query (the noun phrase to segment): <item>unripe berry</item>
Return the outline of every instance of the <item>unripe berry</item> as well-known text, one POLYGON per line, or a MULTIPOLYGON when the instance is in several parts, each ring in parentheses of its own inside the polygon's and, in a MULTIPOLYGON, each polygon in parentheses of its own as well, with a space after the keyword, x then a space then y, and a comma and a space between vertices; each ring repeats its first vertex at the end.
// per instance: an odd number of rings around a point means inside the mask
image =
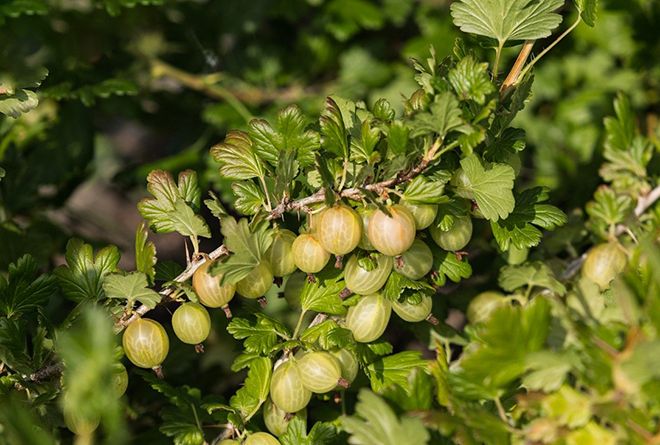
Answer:
POLYGON ((587 253, 586 259, 582 267, 582 275, 598 285, 601 291, 609 288, 611 282, 617 275, 623 271, 626 265, 627 258, 621 246, 615 243, 610 242, 597 245, 591 248, 587 253))
POLYGON ((183 342, 187 344, 197 345, 206 340, 210 332, 211 322, 208 312, 202 305, 193 302, 189 302, 183 304, 177 308, 172 317, 172 327, 177 337, 183 342))
POLYGON ((293 273, 296 269, 292 248, 293 243, 296 238, 295 234, 289 230, 283 229, 279 229, 275 231, 273 241, 266 254, 266 258, 270 264, 272 272, 275 277, 282 277, 293 273))
POLYGON ((273 283, 273 275, 271 271, 270 266, 267 260, 262 260, 249 274, 238 282, 236 286, 237 292, 242 296, 249 299, 256 299, 261 297, 269 290, 273 283))
POLYGON ((249 435, 245 441, 243 445, 281 445, 279 441, 276 438, 269 434, 264 432, 258 432, 249 435))
POLYGON ((333 355, 338 359, 341 367, 341 374, 344 379, 350 384, 354 381, 357 375, 359 369, 359 365, 356 357, 354 353, 344 348, 329 352, 333 355))
POLYGON ((167 356, 169 349, 169 340, 165 329, 157 322, 153 320, 140 318, 129 324, 124 332, 122 340, 123 348, 127 356, 132 363, 139 367, 146 368, 154 368, 160 366, 167 356))
POLYGON ((471 300, 467 310, 467 319, 471 324, 475 324, 487 320, 492 312, 499 307, 506 304, 505 296, 499 292, 487 291, 479 294, 471 300))
POLYGON ((364 343, 370 342, 376 340, 382 335, 386 328, 391 314, 391 303, 379 294, 374 294, 361 298, 356 305, 349 308, 346 318, 346 327, 351 330, 356 341, 364 343))
POLYGON ((392 302, 392 307, 395 313, 402 319, 409 322, 419 322, 428 319, 431 314, 433 299, 425 294, 419 304, 411 304, 406 300, 402 302, 398 301, 399 300, 392 302))
POLYGON ((431 250, 426 243, 418 239, 416 239, 408 250, 401 255, 401 261, 397 261, 394 266, 397 272, 413 280, 419 280, 430 272, 433 266, 433 255, 431 250))
POLYGON ((367 234, 370 220, 372 215, 377 209, 377 207, 371 205, 369 206, 365 206, 358 208, 358 213, 362 220, 362 225, 363 229, 361 235, 360 242, 358 243, 358 247, 366 251, 371 251, 375 250, 374 246, 370 242, 367 234))
POLYGON ((279 365, 273 372, 270 387, 270 396, 273 402, 278 408, 287 413, 293 413, 299 411, 307 406, 311 398, 312 393, 303 385, 299 371, 297 366, 293 359, 291 359, 279 365))
POLYGON ((432 224, 436 217, 438 210, 438 206, 431 204, 413 204, 406 202, 400 203, 409 210, 413 216, 414 220, 415 220, 416 230, 422 230, 428 228, 432 224))
MULTIPOLYGON (((330 391, 336 387, 338 383, 342 382, 341 365, 337 358, 328 352, 308 352, 296 361, 303 385, 312 392, 322 394, 330 391)), ((348 386, 346 382, 343 383, 348 386)))
POLYGON ((295 240, 292 247, 294 257, 294 261, 297 267, 304 272, 310 274, 316 273, 322 270, 328 262, 330 258, 330 253, 324 249, 314 236, 310 234, 301 234, 295 240))
POLYGON ((453 225, 446 231, 441 230, 437 225, 432 225, 430 229, 431 236, 437 245, 443 249, 449 251, 457 251, 465 247, 471 239, 473 227, 471 219, 469 216, 463 216, 459 217, 455 217, 453 225))
POLYGON ((376 260, 376 267, 371 270, 364 269, 360 266, 358 256, 353 254, 348 261, 345 267, 344 277, 347 288, 354 293, 362 295, 366 295, 371 294, 381 289, 387 280, 392 269, 393 261, 391 257, 385 255, 379 254, 376 260))
POLYGON ((198 296, 200 303, 208 307, 214 308, 221 307, 226 307, 229 302, 234 296, 236 289, 235 284, 228 284, 220 285, 223 275, 219 274, 214 276, 209 273, 209 269, 214 262, 208 260, 198 268, 193 275, 192 282, 193 288, 198 296))
MULTIPOLYGON (((288 415, 289 414, 280 409, 274 404, 269 397, 263 405, 263 419, 266 426, 269 431, 276 436, 280 436, 286 433, 289 423, 293 417, 288 415)), ((295 416, 305 421, 307 420, 307 410, 304 408, 296 413, 295 416)))

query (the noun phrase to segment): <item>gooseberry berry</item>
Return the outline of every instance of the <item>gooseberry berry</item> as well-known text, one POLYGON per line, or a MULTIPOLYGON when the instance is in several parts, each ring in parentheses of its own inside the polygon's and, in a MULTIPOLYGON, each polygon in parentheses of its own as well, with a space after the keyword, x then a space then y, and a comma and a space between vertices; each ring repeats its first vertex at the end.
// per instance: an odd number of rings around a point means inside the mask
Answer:
POLYGON ((374 212, 370 220, 368 230, 368 237, 372 245, 380 252, 386 255, 392 256, 396 256, 401 254, 410 248, 415 238, 415 223, 414 218, 408 209, 400 205, 388 206, 389 216, 380 209, 374 212))
POLYGON ((349 307, 346 318, 346 327, 351 330, 356 341, 364 343, 373 341, 380 337, 386 329, 391 313, 391 303, 379 294, 374 294, 367 296, 363 296, 356 305, 349 307))
POLYGON ((197 345, 206 340, 210 332, 211 322, 208 312, 202 305, 192 302, 187 302, 178 307, 175 311, 172 317, 172 327, 177 337, 183 342, 187 344, 197 345))
POLYGON ((299 411, 307 406, 311 398, 312 393, 303 385, 297 365, 292 358, 276 367, 272 375, 270 387, 270 396, 273 402, 278 408, 287 413, 293 413, 299 411))
POLYGON ((431 226, 430 231, 432 237, 436 244, 443 249, 449 251, 458 251, 467 245, 471 238, 473 228, 471 218, 468 216, 461 216, 456 218, 455 216, 453 224, 447 231, 443 231, 439 226, 435 224, 431 226))
MULTIPOLYGON (((355 210, 348 206, 340 204, 326 209, 320 214, 317 232, 318 241, 325 250, 339 257, 349 253, 356 248, 361 238, 362 230, 362 219, 355 210)), ((340 257, 337 262, 340 264, 340 257)))
POLYGON ((248 275, 239 281, 236 286, 237 292, 242 296, 249 299, 256 299, 261 297, 269 290, 273 283, 273 275, 269 264, 267 260, 262 260, 248 275))
POLYGON ((124 332, 122 340, 123 348, 129 360, 138 367, 147 368, 155 368, 160 366, 167 356, 169 349, 169 340, 166 332, 162 325, 156 321, 149 319, 139 318, 128 325, 124 332))
POLYGON ((279 441, 275 437, 270 434, 263 432, 258 432, 249 435, 245 441, 243 445, 281 445, 279 441))
POLYGON ((337 350, 331 351, 330 353, 337 358, 340 364, 341 368, 341 375, 349 384, 353 382, 356 377, 358 372, 359 366, 357 359, 354 353, 346 349, 342 348, 337 350))
POLYGON ((381 289, 387 280, 393 265, 393 261, 391 257, 385 255, 379 254, 375 260, 376 264, 374 268, 370 270, 366 270, 361 266, 357 255, 352 255, 345 266, 344 277, 347 288, 354 293, 362 295, 366 295, 371 294, 381 289))
POLYGON ((292 249, 296 266, 305 273, 310 274, 316 273, 322 270, 328 262, 331 254, 321 245, 313 235, 309 234, 300 234, 293 243, 292 249))
POLYGON ((283 229, 277 229, 274 234, 273 241, 266 254, 266 258, 270 264, 272 272, 275 277, 282 277, 293 273, 296 269, 295 263, 292 250, 292 245, 297 236, 289 230, 283 229))
POLYGON ((602 291, 608 288, 611 282, 626 267, 627 258, 621 246, 613 242, 609 242, 593 246, 587 253, 586 258, 582 267, 582 274, 591 281, 597 284, 602 291))
POLYGON ((466 313, 468 321, 472 324, 475 324, 487 320, 490 315, 494 310, 503 305, 506 304, 505 296, 499 292, 491 291, 487 291, 479 294, 471 300, 466 313))
POLYGON ((362 226, 363 228, 358 246, 360 248, 367 251, 371 251, 375 250, 374 246, 370 242, 367 234, 368 230, 369 223, 372 216, 377 207, 370 205, 368 206, 363 206, 358 209, 358 213, 362 220, 362 226))
POLYGON ((413 216, 416 226, 416 230, 422 230, 428 228, 432 224, 436 217, 438 210, 438 206, 431 204, 413 204, 406 202, 402 201, 402 205, 408 209, 413 216))
POLYGON ((306 275, 300 271, 296 271, 288 277, 284 287, 283 295, 287 302, 291 307, 298 308, 301 306, 300 297, 306 282, 306 275))
POLYGON ((214 276, 209 273, 209 268, 213 265, 213 261, 208 260, 198 268, 193 275, 192 282, 193 288, 198 296, 200 303, 208 307, 215 308, 222 307, 230 318, 231 314, 228 308, 228 303, 233 299, 236 289, 235 284, 220 284, 223 276, 221 273, 214 276))
POLYGON ((426 243, 418 239, 416 239, 408 250, 401 255, 401 261, 397 261, 394 266, 397 272, 413 280, 417 280, 420 279, 430 272, 433 266, 433 255, 431 250, 426 243))
MULTIPOLYGON (((266 426, 269 431, 276 436, 280 436, 286 433, 289 423, 293 417, 275 405, 269 397, 263 405, 263 419, 266 426)), ((295 416, 306 422, 307 416, 307 410, 304 408, 296 413, 295 416)))
POLYGON ((342 378, 340 361, 334 356, 327 352, 321 351, 317 352, 308 352, 296 361, 303 385, 312 392, 322 394, 330 391, 338 385, 347 387, 348 383, 342 378))
POLYGON ((408 300, 392 302, 392 308, 399 317, 405 321, 412 322, 419 322, 427 319, 432 323, 438 323, 432 316, 431 313, 433 301, 431 297, 427 295, 423 295, 419 304, 411 304, 408 300))

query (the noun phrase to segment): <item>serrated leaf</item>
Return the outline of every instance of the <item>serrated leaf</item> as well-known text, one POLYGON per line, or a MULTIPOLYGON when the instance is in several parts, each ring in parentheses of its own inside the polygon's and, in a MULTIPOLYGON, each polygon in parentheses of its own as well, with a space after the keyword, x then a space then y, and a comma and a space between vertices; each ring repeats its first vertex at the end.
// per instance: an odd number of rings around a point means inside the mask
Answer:
POLYGON ((510 292, 522 287, 540 287, 551 290, 562 297, 566 292, 566 288, 561 282, 557 280, 552 271, 547 265, 539 261, 523 263, 522 265, 508 265, 503 267, 500 271, 498 282, 499 286, 503 289, 510 292))
POLYGON ((449 382, 456 392, 468 399, 480 399, 497 396, 498 392, 525 372, 525 361, 528 355, 539 351, 543 346, 549 331, 550 319, 550 303, 543 296, 538 296, 524 307, 507 305, 496 308, 485 322, 475 326, 475 332, 470 347, 465 349, 459 360, 454 363, 450 371, 449 382))
POLYGON ((237 340, 244 340, 244 346, 246 351, 256 353, 265 354, 271 351, 278 341, 278 337, 288 339, 292 333, 280 322, 263 314, 257 313, 255 322, 254 323, 242 318, 232 318, 226 330, 237 340))
POLYGON ((598 0, 575 0, 576 5, 580 14, 582 21, 592 28, 595 25, 597 9, 598 9, 598 0))
POLYGON ((240 131, 229 131, 223 142, 211 148, 210 152, 215 161, 219 163, 221 175, 229 179, 242 180, 258 177, 263 177, 265 174, 265 167, 258 155, 250 137, 247 133, 240 131))
POLYGON ((434 101, 429 107, 429 112, 425 112, 417 113, 410 124, 411 130, 411 136, 414 137, 432 133, 436 134, 438 138, 443 138, 451 131, 459 127, 463 124, 462 113, 457 98, 450 92, 444 92, 435 97, 434 101))
POLYGON ((450 199, 444 195, 444 186, 449 180, 449 178, 439 179, 431 178, 427 178, 423 176, 416 176, 408 185, 403 193, 403 197, 406 202, 413 204, 437 204, 446 202, 450 199))
POLYGON ((232 190, 236 196, 236 200, 234 202, 234 206, 239 213, 246 215, 253 215, 257 213, 265 201, 265 197, 257 185, 252 182, 246 181, 241 182, 236 182, 232 184, 232 190))
POLYGON ((103 283, 103 288, 107 298, 116 299, 123 299, 127 300, 127 306, 132 307, 136 301, 151 309, 155 308, 160 301, 162 296, 148 287, 147 276, 141 272, 132 272, 124 275, 116 273, 110 274, 105 277, 103 283))
POLYGON ((155 266, 157 261, 155 244, 151 241, 148 240, 148 232, 143 222, 136 231, 135 240, 135 253, 136 269, 146 275, 150 284, 154 283, 156 276, 156 271, 155 266))
POLYGON ((26 113, 37 107, 40 102, 36 93, 30 90, 24 89, 20 89, 11 94, 0 94, 0 113, 1 113, 14 118, 18 118, 22 114, 26 113))
POLYGON ((391 385, 397 385, 408 390, 408 375, 415 369, 425 369, 428 363, 421 358, 421 354, 416 351, 405 351, 396 354, 380 358, 367 366, 365 370, 370 380, 372 390, 378 392, 391 385))
POLYGON ((457 65, 449 71, 448 76, 449 82, 460 100, 471 100, 483 106, 487 95, 495 91, 495 87, 492 83, 489 76, 487 63, 479 63, 471 56, 467 56, 459 61, 457 65))
POLYGON ((38 309, 45 304, 56 291, 55 277, 46 275, 38 275, 38 263, 30 255, 25 255, 9 265, 6 276, 0 275, 0 314, 8 318, 20 318, 21 315, 38 309))
POLYGON ((523 377, 522 382, 523 386, 529 390, 542 391, 548 393, 558 390, 564 382, 568 373, 578 360, 571 353, 558 353, 550 351, 539 351, 539 352, 531 354, 526 358, 526 364, 527 374, 523 377))
POLYGON ((295 158, 293 152, 285 152, 280 157, 275 172, 275 184, 273 194, 278 201, 290 197, 295 186, 296 178, 298 176, 299 168, 299 163, 295 158))
POLYGON ((314 163, 314 153, 319 147, 319 134, 311 130, 306 130, 308 122, 297 105, 291 105, 278 113, 274 129, 265 119, 255 119, 250 121, 248 132, 254 144, 254 149, 259 156, 267 161, 272 165, 276 166, 281 155, 290 152, 303 168, 314 163))
POLYGON ((323 445, 332 443, 336 435, 336 429, 331 423, 323 422, 316 422, 308 434, 306 430, 306 421, 299 416, 293 416, 287 426, 287 432, 278 438, 282 445, 323 445))
POLYGON ((300 337, 300 340, 309 343, 317 343, 322 349, 327 350, 335 348, 343 348, 354 342, 351 331, 345 328, 339 327, 337 323, 333 320, 326 320, 316 325, 308 328, 304 330, 300 337))
POLYGON ((211 198, 204 200, 204 203, 214 217, 220 219, 228 215, 228 213, 224 206, 218 197, 210 190, 209 194, 211 198))
POLYGON ((67 244, 65 256, 67 265, 58 267, 54 272, 65 295, 74 301, 97 300, 104 296, 102 285, 103 280, 106 275, 115 271, 120 257, 119 250, 114 246, 109 246, 99 250, 95 257, 91 246, 78 239, 72 239, 67 244))
POLYGON ((380 159, 379 153, 374 151, 381 137, 381 131, 378 127, 374 125, 373 121, 370 117, 366 117, 360 124, 354 126, 351 133, 352 135, 350 145, 350 159, 359 163, 365 163, 372 164, 376 162, 380 159))
POLYGON ((346 284, 340 279, 341 274, 334 270, 329 272, 323 271, 315 275, 316 281, 311 283, 307 281, 300 296, 301 306, 304 311, 312 311, 326 313, 336 315, 343 315, 346 311, 341 298, 338 296, 346 284))
POLYGON ((402 155, 406 153, 409 142, 410 142, 409 137, 410 129, 402 120, 394 120, 387 129, 387 141, 388 151, 392 156, 402 155))
POLYGON ((343 427, 351 436, 347 443, 354 445, 395 445, 408 444, 425 445, 429 443, 430 436, 419 418, 405 417, 399 420, 391 408, 378 396, 366 389, 362 389, 359 394, 354 416, 343 416, 341 420, 343 427))
POLYGON ((563 385, 557 392, 547 395, 541 403, 544 414, 549 417, 554 418, 562 425, 572 428, 584 425, 590 420, 592 414, 591 410, 590 401, 586 394, 582 394, 569 386, 563 385))
POLYGON ((594 201, 590 201, 586 206, 586 210, 590 218, 590 223, 591 227, 597 230, 602 237, 606 237, 608 232, 611 227, 623 222, 631 213, 634 207, 632 199, 629 195, 623 194, 617 194, 610 188, 606 186, 600 186, 594 194, 594 201))
POLYGON ((381 292, 386 299, 393 301, 397 300, 405 293, 416 293, 420 292, 426 294, 432 293, 432 288, 427 282, 416 280, 412 280, 393 270, 388 278, 388 279, 381 292))
POLYGON ((461 160, 461 166, 468 181, 461 184, 457 190, 458 194, 466 197, 472 195, 484 217, 492 222, 505 218, 514 210, 515 202, 512 191, 515 178, 515 172, 511 166, 504 164, 494 164, 487 169, 482 164, 479 158, 474 154, 468 156, 461 160))
POLYGON ((469 278, 472 274, 472 268, 466 256, 459 258, 454 252, 448 252, 432 246, 434 256, 432 277, 435 284, 439 286, 445 286, 448 277, 452 282, 458 283, 463 279, 469 278))
POLYGON ((491 228, 500 248, 504 251, 508 250, 511 244, 520 249, 535 246, 540 242, 542 235, 541 229, 552 230, 566 223, 568 218, 561 210, 554 206, 547 204, 541 204, 549 198, 547 190, 541 187, 535 187, 516 194, 515 208, 506 219, 491 222, 491 228))
POLYGON ((455 25, 459 27, 464 32, 476 34, 498 40, 500 47, 508 40, 533 40, 548 37, 551 33, 562 21, 562 16, 554 12, 563 5, 564 0, 461 0, 451 4, 451 14, 455 25))
POLYGON ((326 150, 344 158, 348 157, 349 150, 348 133, 344 120, 347 116, 343 116, 338 104, 333 98, 327 96, 324 110, 320 118, 321 136, 321 141, 322 145, 326 150))
POLYGON ((225 261, 215 263, 212 269, 212 273, 223 273, 223 283, 236 283, 246 276, 259 264, 273 240, 273 231, 269 228, 267 223, 263 222, 250 230, 247 219, 243 218, 237 222, 232 216, 221 217, 221 231, 224 237, 224 243, 231 254, 225 261))
POLYGON ((272 369, 272 364, 270 359, 264 357, 260 357, 250 361, 248 375, 243 385, 230 400, 230 406, 239 412, 244 423, 250 420, 258 411, 261 406, 266 400, 269 394, 272 369))
POLYGON ((525 139, 526 132, 520 128, 507 127, 499 137, 493 137, 489 134, 489 140, 488 145, 484 153, 484 159, 490 162, 506 162, 510 159, 512 155, 523 150, 526 146, 525 139))
POLYGON ((176 231, 185 236, 197 236, 210 237, 210 232, 205 222, 200 216, 195 214, 191 205, 198 208, 200 199, 196 173, 190 170, 183 171, 179 175, 179 185, 175 183, 170 173, 162 170, 153 170, 147 177, 147 189, 153 195, 154 199, 145 199, 138 203, 138 208, 143 217, 148 220, 152 229, 158 233, 167 233, 176 231))

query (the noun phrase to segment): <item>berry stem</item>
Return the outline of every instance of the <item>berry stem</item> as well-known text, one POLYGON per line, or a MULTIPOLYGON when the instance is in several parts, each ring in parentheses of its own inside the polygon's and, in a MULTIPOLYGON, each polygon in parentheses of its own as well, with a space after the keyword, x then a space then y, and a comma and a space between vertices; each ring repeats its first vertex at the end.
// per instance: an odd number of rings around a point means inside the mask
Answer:
POLYGON ((350 383, 343 377, 338 380, 338 385, 345 389, 349 387, 350 385, 350 383))
POLYGON ((226 305, 223 307, 222 308, 225 314, 227 319, 231 319, 232 318, 232 314, 231 310, 228 305, 226 305))
POLYGON ((426 321, 435 326, 439 324, 439 321, 432 313, 427 316, 426 321))
POLYGON ((204 348, 203 344, 199 343, 201 344, 197 344, 194 346, 196 354, 200 354, 205 352, 205 348, 204 348))
POLYGON ((342 269, 343 267, 343 255, 336 255, 335 268, 338 269, 342 269))
POLYGON ((344 288, 339 294, 340 299, 344 300, 346 298, 352 294, 352 292, 350 289, 346 288, 344 288))
POLYGON ((157 366, 152 368, 155 374, 158 379, 164 379, 164 374, 161 366, 157 366))
POLYGON ((260 306, 260 307, 265 308, 267 305, 267 299, 263 296, 257 299, 257 300, 260 306))

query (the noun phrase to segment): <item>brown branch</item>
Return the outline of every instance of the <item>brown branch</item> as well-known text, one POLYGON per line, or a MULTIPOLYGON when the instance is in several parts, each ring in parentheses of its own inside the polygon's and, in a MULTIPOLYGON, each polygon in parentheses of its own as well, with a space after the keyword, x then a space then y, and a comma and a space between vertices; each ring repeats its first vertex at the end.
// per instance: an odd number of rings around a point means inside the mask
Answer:
MULTIPOLYGON (((638 218, 660 198, 660 186, 657 186, 646 195, 639 197, 637 204, 635 208, 634 213, 635 217, 638 218)), ((615 234, 618 236, 627 231, 626 226, 622 225, 618 225, 616 229, 615 234)))
POLYGON ((55 363, 44 367, 36 371, 28 376, 27 379, 34 382, 40 382, 54 376, 61 374, 63 367, 61 363, 55 363))
MULTIPOLYGON (((339 198, 347 198, 360 201, 363 197, 363 190, 370 191, 380 195, 387 191, 391 187, 408 182, 426 170, 435 158, 441 145, 442 141, 438 138, 417 166, 405 172, 399 172, 396 177, 376 183, 368 184, 361 188, 354 187, 342 190, 339 194, 339 198)), ((309 196, 294 201, 284 200, 279 203, 269 214, 267 218, 269 220, 280 218, 285 212, 292 211, 306 211, 310 205, 317 203, 323 202, 325 198, 325 189, 322 189, 317 192, 309 196)))
MULTIPOLYGON (((130 314, 119 320, 116 324, 116 333, 120 332, 131 323, 147 313, 150 309, 146 305, 141 305, 130 314)), ((172 281, 177 282, 184 282, 191 278, 195 271, 207 261, 207 256, 201 256, 188 264, 188 267, 172 281)), ((228 254, 227 248, 223 245, 222 245, 217 248, 208 254, 208 259, 214 260, 228 254)), ((165 302, 175 289, 172 287, 168 287, 158 292, 163 298, 165 302)))
POLYGON ((534 44, 534 40, 527 40, 524 44, 516 60, 509 73, 503 82, 501 86, 500 91, 501 95, 505 95, 510 88, 517 83, 520 73, 530 54, 534 44))

